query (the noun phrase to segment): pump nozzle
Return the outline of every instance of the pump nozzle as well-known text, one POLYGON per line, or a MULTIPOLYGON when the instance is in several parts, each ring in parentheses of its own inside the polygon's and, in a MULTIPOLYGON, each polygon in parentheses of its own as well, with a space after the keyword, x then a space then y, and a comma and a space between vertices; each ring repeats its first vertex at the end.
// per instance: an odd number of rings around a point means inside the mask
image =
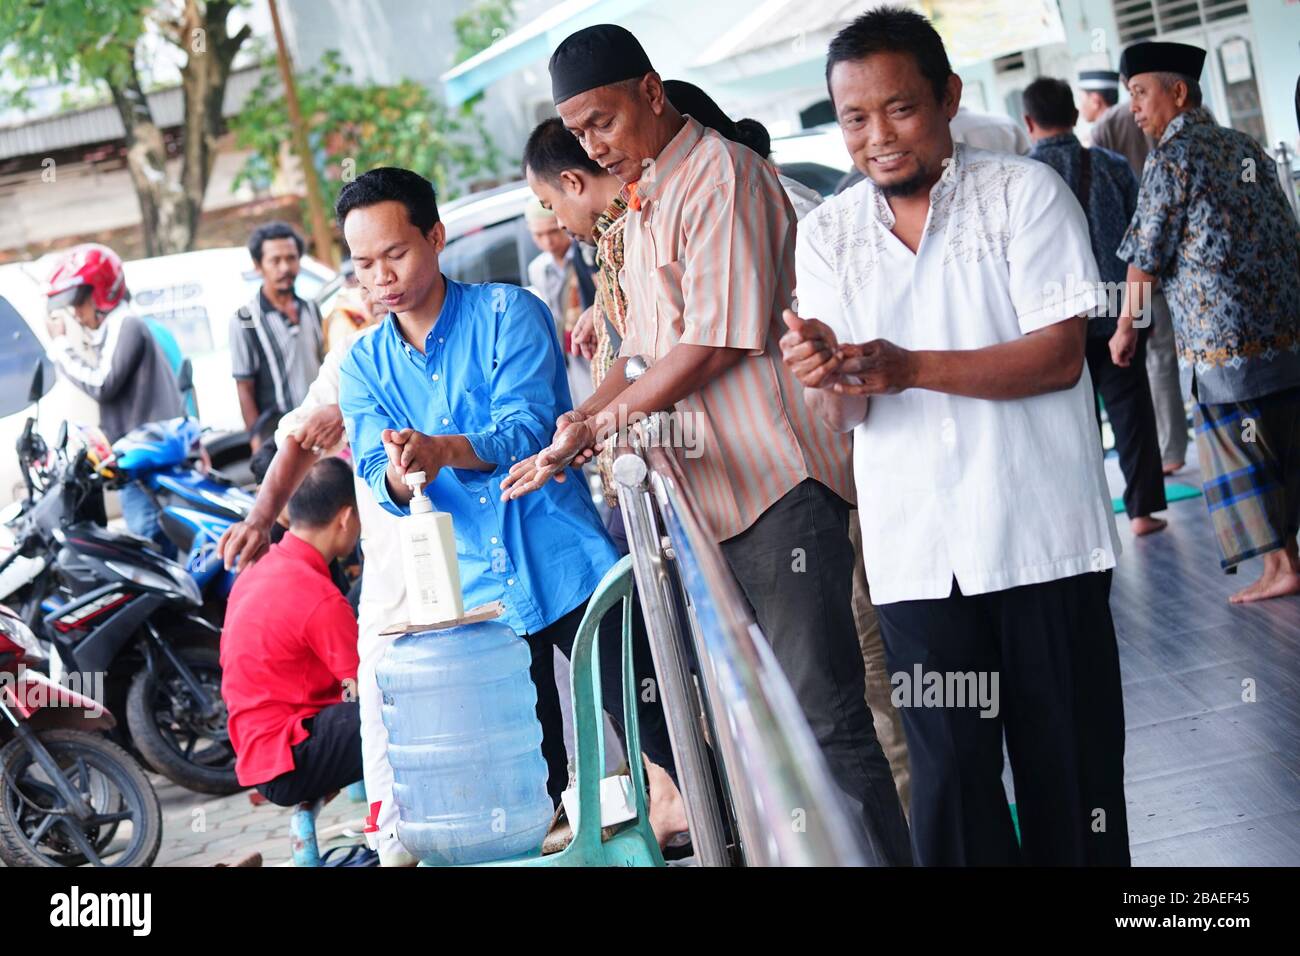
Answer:
POLYGON ((426 473, 422 471, 416 471, 405 474, 403 480, 411 490, 412 496, 410 504, 412 514, 432 512, 432 506, 430 500, 423 492, 423 487, 426 482, 426 473))

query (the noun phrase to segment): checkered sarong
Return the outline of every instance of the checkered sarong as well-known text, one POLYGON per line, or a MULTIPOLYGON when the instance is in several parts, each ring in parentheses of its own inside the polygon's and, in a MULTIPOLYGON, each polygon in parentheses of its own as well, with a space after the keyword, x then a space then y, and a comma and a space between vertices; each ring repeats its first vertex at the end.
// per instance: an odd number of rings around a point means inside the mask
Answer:
POLYGON ((1194 432, 1204 479, 1203 490, 1221 553, 1221 567, 1231 569, 1244 560, 1281 548, 1300 526, 1300 388, 1292 388, 1249 401, 1223 404, 1194 403, 1193 412, 1194 432))

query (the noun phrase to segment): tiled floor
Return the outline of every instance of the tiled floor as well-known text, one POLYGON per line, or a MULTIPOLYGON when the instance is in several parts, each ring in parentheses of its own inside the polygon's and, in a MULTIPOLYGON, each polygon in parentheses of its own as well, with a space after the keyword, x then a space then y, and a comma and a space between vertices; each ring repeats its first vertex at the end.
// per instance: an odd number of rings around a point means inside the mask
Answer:
MULTIPOLYGON (((1130 536, 1124 515, 1117 515, 1125 545, 1114 579, 1112 607, 1119 639, 1127 724, 1126 781, 1131 846, 1134 865, 1300 865, 1300 597, 1238 607, 1227 604, 1226 597, 1258 576, 1261 561, 1251 561, 1235 577, 1222 574, 1203 498, 1171 504, 1168 530, 1139 540, 1130 536)), ((1193 447, 1189 467, 1172 480, 1200 488, 1193 447)), ((1114 458, 1106 463, 1115 495, 1123 488, 1114 458)))

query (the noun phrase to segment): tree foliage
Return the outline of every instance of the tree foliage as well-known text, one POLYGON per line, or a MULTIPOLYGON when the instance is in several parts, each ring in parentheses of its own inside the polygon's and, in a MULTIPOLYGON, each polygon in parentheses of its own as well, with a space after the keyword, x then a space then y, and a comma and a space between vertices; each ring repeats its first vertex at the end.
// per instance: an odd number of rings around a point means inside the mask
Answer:
MULTIPOLYGON (((477 177, 495 175, 502 158, 476 115, 450 110, 423 85, 407 79, 392 85, 358 82, 338 51, 327 51, 318 66, 297 75, 297 91, 325 202, 332 209, 343 184, 366 170, 380 166, 398 166, 413 169, 432 181, 441 197, 453 198, 457 183, 477 177)), ((254 151, 235 181, 235 187, 245 183, 265 189, 271 176, 280 172, 287 153, 281 146, 291 140, 289 114, 277 75, 268 68, 258 89, 249 97, 242 112, 230 122, 240 147, 254 151)))
POLYGON ((515 20, 515 0, 480 0, 453 20, 453 29, 458 41, 458 48, 455 55, 455 64, 461 63, 489 47, 509 31, 515 20))

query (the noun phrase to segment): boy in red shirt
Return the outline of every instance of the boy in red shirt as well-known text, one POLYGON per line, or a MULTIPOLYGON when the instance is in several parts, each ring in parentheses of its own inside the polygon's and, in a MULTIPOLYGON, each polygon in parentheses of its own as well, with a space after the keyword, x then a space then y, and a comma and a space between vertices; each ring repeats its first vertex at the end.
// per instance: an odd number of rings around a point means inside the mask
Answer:
POLYGON ((221 644, 222 694, 227 707, 229 736, 236 753, 236 772, 240 785, 254 786, 271 802, 285 807, 322 797, 362 778, 359 706, 356 691, 358 625, 351 607, 330 577, 329 562, 352 553, 360 535, 352 471, 341 459, 329 458, 315 464, 289 502, 290 531, 255 565, 240 574, 230 596, 221 644))

